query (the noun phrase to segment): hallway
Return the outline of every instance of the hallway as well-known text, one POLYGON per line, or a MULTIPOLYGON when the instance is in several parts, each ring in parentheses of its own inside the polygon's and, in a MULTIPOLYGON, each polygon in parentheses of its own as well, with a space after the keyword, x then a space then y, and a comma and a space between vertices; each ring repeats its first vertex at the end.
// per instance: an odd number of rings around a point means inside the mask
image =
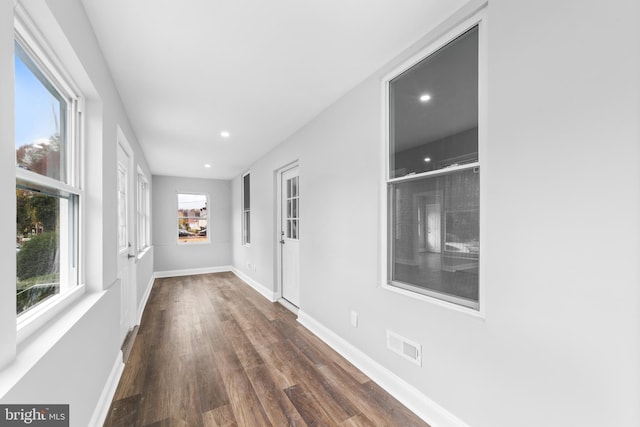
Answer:
POLYGON ((135 341, 104 426, 298 426, 311 425, 334 426, 423 426, 427 425, 298 323, 293 314, 279 304, 269 302, 231 273, 209 274, 156 279, 135 341))

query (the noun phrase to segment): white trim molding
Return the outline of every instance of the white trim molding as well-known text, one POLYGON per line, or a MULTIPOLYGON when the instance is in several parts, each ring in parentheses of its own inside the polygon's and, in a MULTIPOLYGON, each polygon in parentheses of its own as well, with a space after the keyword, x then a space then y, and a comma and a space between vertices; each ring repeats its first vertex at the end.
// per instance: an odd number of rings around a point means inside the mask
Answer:
POLYGON ((154 278, 162 278, 184 276, 203 274, 224 272, 228 272, 233 271, 233 267, 229 266, 220 266, 216 267, 198 268, 192 269, 188 269, 174 270, 155 272, 154 274, 154 278))
POLYGON ((155 274, 152 274, 144 294, 138 306, 137 313, 137 325, 141 325, 142 316, 150 295, 156 276, 155 274))
POLYGON ((427 423, 433 427, 469 427, 469 426, 408 383, 361 351, 341 337, 301 310, 298 313, 298 322, 318 337, 384 389, 390 394, 427 423))
POLYGON ((270 289, 243 273, 238 269, 232 266, 230 270, 232 272, 239 278, 245 282, 251 287, 258 292, 267 299, 272 302, 276 302, 279 297, 276 292, 272 289, 270 289))
POLYGON ((90 421, 89 424, 90 427, 99 427, 103 425, 108 415, 109 410, 122 374, 124 369, 123 355, 122 351, 118 351, 114 364, 99 399, 90 421))

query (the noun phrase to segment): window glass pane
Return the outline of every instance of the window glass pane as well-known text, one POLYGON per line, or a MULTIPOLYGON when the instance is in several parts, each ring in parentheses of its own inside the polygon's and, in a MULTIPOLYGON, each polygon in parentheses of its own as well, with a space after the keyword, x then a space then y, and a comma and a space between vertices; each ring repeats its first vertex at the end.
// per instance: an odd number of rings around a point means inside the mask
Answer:
POLYGON ((294 220, 293 222, 292 231, 292 238, 294 239, 298 239, 299 237, 299 232, 298 228, 299 222, 298 220, 294 220))
POLYGON ((466 302, 472 307, 478 300, 479 248, 479 176, 477 168, 462 171, 440 176, 392 184, 390 193, 393 216, 390 220, 392 256, 391 263, 391 278, 393 282, 406 286, 416 291, 429 294, 432 290, 466 302))
POLYGON ((292 238, 292 220, 287 220, 287 238, 292 238))
POLYGON ((249 210, 250 208, 250 175, 248 174, 243 177, 243 206, 244 210, 249 210))
POLYGON ((244 214, 244 218, 245 228, 244 233, 245 231, 245 243, 250 243, 251 239, 250 226, 250 211, 246 211, 244 214))
POLYGON ((178 194, 178 242, 204 242, 208 241, 207 212, 207 196, 203 194, 178 194))
POLYGON ((292 197, 296 197, 298 194, 298 177, 294 177, 292 180, 292 197))
POLYGON ((148 229, 147 212, 147 200, 148 186, 144 177, 144 175, 139 173, 138 176, 138 226, 138 250, 140 251, 148 246, 147 227, 148 229))
POLYGON ((242 228, 243 244, 250 244, 250 203, 251 199, 250 194, 250 174, 243 175, 242 199, 243 219, 242 224, 242 228))
POLYGON ((18 43, 16 43, 14 61, 15 83, 15 138, 16 160, 17 166, 60 181, 66 181, 65 165, 66 145, 65 141, 66 115, 67 103, 34 64, 18 43))
POLYGON ((294 218, 298 218, 298 200, 300 199, 293 199, 293 206, 292 217, 294 218))
POLYGON ((454 165, 478 161, 478 28, 474 27, 419 63, 389 82, 390 115, 389 128, 390 169, 389 173, 392 178, 444 168, 454 165))
POLYGON ((16 225, 17 287, 17 314, 20 314, 46 299, 60 292, 61 258, 67 261, 68 251, 61 251, 61 229, 68 229, 68 216, 61 216, 61 211, 69 212, 68 200, 55 195, 39 191, 35 191, 18 187, 16 191, 16 225))
POLYGON ((128 249, 127 232, 127 202, 126 185, 127 187, 126 178, 126 171, 119 163, 118 167, 117 180, 118 191, 117 195, 118 215, 118 247, 120 251, 128 249))

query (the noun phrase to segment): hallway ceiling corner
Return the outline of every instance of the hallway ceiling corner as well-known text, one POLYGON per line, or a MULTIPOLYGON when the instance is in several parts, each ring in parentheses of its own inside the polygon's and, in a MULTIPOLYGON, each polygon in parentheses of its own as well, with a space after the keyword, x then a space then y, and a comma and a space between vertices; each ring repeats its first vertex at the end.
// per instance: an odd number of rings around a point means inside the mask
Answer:
POLYGON ((81 0, 84 6, 128 115, 153 174, 200 178, 231 179, 303 126, 343 95, 421 37, 469 0, 336 0, 320 1, 274 0, 267 2, 252 0, 233 1, 207 0, 160 1, 154 0, 81 0), (223 131, 230 132, 230 137, 220 136, 223 131))

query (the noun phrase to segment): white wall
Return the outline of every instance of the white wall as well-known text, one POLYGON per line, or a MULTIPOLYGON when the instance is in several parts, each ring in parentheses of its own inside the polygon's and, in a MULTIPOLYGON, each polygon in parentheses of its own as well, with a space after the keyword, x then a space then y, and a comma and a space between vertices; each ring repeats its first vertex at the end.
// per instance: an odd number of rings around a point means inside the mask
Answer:
POLYGON ((153 273, 154 271, 154 248, 152 245, 143 256, 136 261, 136 274, 137 276, 136 281, 137 289, 136 293, 137 301, 137 307, 140 311, 143 307, 143 304, 146 303, 145 299, 150 291, 154 277, 153 273))
MULTIPOLYGON (((120 283, 117 278, 116 211, 116 129, 120 125, 133 149, 136 163, 150 176, 149 170, 120 100, 81 4, 79 0, 61 1, 31 0, 18 3, 28 14, 44 40, 48 43, 86 98, 86 134, 84 150, 86 179, 84 183, 87 239, 83 242, 85 295, 68 309, 48 322, 41 331, 16 347, 14 226, 15 196, 13 117, 13 11, 14 2, 1 2, 0 59, 0 124, 2 159, 4 166, 0 168, 0 193, 5 201, 0 229, 4 279, 0 288, 0 402, 5 403, 68 403, 71 407, 71 426, 87 426, 119 355, 120 283)), ((153 274, 152 250, 138 264, 138 287, 147 286, 153 274)))
POLYGON ((568 1, 492 0, 489 9, 488 145, 482 168, 484 217, 482 286, 486 289, 486 317, 481 319, 380 288, 381 227, 380 222, 382 163, 382 77, 431 41, 438 29, 347 94, 282 145, 252 165, 252 246, 240 245, 240 176, 232 183, 233 265, 261 284, 275 290, 274 170, 295 159, 300 159, 302 222, 300 249, 301 310, 408 383, 456 417, 471 426, 636 426, 640 424, 640 298, 639 281, 640 233, 640 143, 640 31, 636 21, 640 13, 638 1, 617 0, 608 3, 568 1), (403 361, 384 347, 387 327, 423 345, 423 367, 403 361), (357 330, 349 325, 349 310, 357 310, 360 322, 357 330), (257 265, 256 273, 246 268, 247 262, 257 265))
POLYGON ((152 202, 154 247, 154 261, 155 271, 160 274, 182 270, 189 271, 204 270, 219 267, 227 267, 231 264, 230 225, 230 181, 206 179, 182 178, 163 176, 153 176, 152 202), (209 198, 208 211, 208 231, 210 238, 210 243, 199 243, 177 244, 177 193, 199 193, 208 194, 209 198))

